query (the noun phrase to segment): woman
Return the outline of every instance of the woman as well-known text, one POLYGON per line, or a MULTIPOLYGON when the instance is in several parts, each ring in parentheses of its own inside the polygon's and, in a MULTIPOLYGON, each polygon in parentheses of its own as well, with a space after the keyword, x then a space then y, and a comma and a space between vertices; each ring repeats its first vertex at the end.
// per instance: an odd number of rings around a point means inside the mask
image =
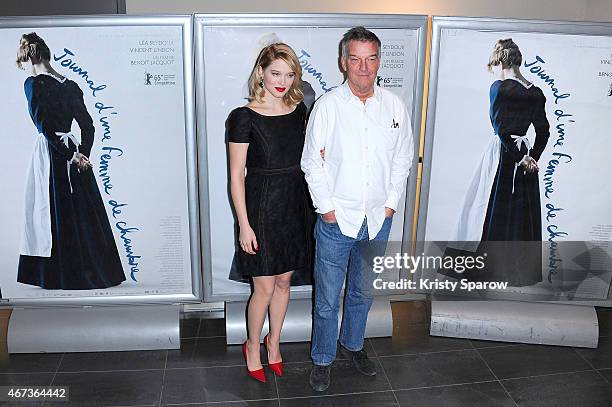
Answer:
POLYGON ((490 118, 495 136, 491 140, 468 190, 458 226, 453 240, 466 242, 465 246, 478 245, 479 253, 487 253, 486 272, 466 277, 476 280, 509 282, 509 286, 527 286, 542 281, 541 248, 542 230, 538 172, 539 168, 537 163, 546 146, 549 136, 549 126, 545 111, 545 97, 542 91, 527 80, 520 72, 522 56, 518 46, 510 38, 497 41, 488 64, 488 70, 496 76, 490 88, 490 118), (526 136, 530 124, 534 126, 536 137, 533 147, 526 136))
POLYGON ((227 119, 226 128, 230 167, 230 188, 239 228, 239 248, 235 254, 230 278, 238 280, 252 279, 253 292, 248 305, 248 340, 242 345, 249 375, 262 382, 266 380, 260 357, 260 337, 266 314, 269 310, 269 332, 263 340, 267 350, 269 367, 279 376, 284 372, 279 346, 281 331, 288 304, 291 280, 301 285, 309 280, 309 264, 311 247, 305 184, 299 164, 304 142, 304 127, 306 116, 306 108, 303 102, 301 67, 293 50, 284 43, 275 43, 264 48, 259 54, 248 81, 249 103, 232 111, 227 119))
POLYGON ((106 288, 120 284, 125 278, 111 229, 88 157, 92 149, 94 132, 93 122, 83 102, 83 94, 77 84, 59 74, 50 66, 50 51, 43 39, 35 33, 22 35, 17 55, 17 66, 22 70, 26 64, 32 74, 23 84, 31 118, 38 132, 27 175, 25 199, 25 227, 21 244, 18 271, 18 282, 48 289, 87 289, 106 288), (80 130, 80 141, 70 132, 73 119, 78 123, 80 130))

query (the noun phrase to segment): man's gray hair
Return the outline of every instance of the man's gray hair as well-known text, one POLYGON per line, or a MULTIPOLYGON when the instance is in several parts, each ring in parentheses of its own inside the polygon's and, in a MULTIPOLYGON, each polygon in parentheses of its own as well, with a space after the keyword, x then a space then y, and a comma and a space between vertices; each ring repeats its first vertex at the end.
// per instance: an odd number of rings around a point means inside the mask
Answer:
POLYGON ((380 53, 381 43, 380 39, 372 32, 368 30, 362 26, 351 28, 351 29, 345 33, 340 43, 341 57, 344 59, 348 58, 349 54, 349 45, 350 41, 355 41, 372 42, 376 44, 378 49, 377 56, 380 57, 380 53))

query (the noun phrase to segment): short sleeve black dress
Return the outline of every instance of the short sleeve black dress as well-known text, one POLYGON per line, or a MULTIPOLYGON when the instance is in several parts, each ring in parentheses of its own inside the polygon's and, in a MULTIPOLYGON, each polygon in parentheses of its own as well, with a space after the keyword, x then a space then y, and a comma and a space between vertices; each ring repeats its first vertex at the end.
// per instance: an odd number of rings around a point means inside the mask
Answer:
POLYGON ((231 112, 226 123, 226 141, 236 143, 249 143, 246 162, 247 172, 245 183, 245 197, 249 222, 254 231, 260 248, 255 255, 248 254, 238 247, 235 253, 229 279, 246 282, 252 277, 277 275, 293 270, 292 285, 300 285, 311 284, 311 270, 313 249, 312 228, 313 213, 309 201, 304 176, 300 168, 300 161, 304 143, 304 134, 307 108, 301 102, 292 113, 276 116, 266 116, 258 113, 247 107, 239 107, 231 112))

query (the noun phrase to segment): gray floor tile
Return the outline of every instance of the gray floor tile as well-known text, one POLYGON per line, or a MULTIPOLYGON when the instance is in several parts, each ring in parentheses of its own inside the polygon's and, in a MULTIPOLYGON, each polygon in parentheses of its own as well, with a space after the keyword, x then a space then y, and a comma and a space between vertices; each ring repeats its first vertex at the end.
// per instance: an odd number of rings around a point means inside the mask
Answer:
POLYGON ((62 354, 60 353, 38 353, 36 354, 13 354, 5 355, 1 361, 0 359, 0 373, 7 373, 54 372, 57 370, 62 354))
POLYGON ((516 346, 518 343, 514 342, 510 342, 494 341, 484 340, 470 339, 470 341, 472 345, 475 349, 480 349, 498 347, 516 346))
POLYGON ((469 341, 465 339, 438 337, 429 335, 429 325, 423 324, 418 325, 412 325, 404 328, 403 335, 386 338, 378 338, 370 340, 375 351, 378 356, 400 355, 443 351, 473 349, 469 341))
POLYGON ((541 345, 518 345, 509 347, 480 349, 478 351, 499 379, 523 377, 547 374, 567 372, 572 372, 590 369, 590 366, 578 355, 573 348, 541 345))
POLYGON ((253 407, 279 407, 279 402, 276 398, 272 400, 251 400, 231 401, 217 402, 203 403, 191 404, 193 403, 178 405, 173 405, 172 407, 176 406, 193 407, 253 407))
POLYGON ((141 371, 104 372, 78 373, 57 373, 53 382, 52 386, 69 386, 70 403, 62 402, 44 402, 45 407, 52 406, 75 406, 82 407, 115 406, 152 405, 159 402, 163 377, 163 370, 143 370, 141 371))
POLYGON ((399 391, 394 391, 399 401, 401 406, 412 407, 511 407, 516 406, 514 402, 507 394, 499 382, 493 382, 458 385, 399 391))
POLYGON ((612 384, 612 369, 602 369, 598 371, 600 372, 599 373, 605 377, 610 384, 612 384))
POLYGON ((379 407, 398 407, 398 405, 392 391, 384 391, 386 392, 366 393, 346 395, 326 396, 304 398, 286 399, 281 399, 281 407, 370 407, 374 406, 379 407))
POLYGON ((574 373, 559 374, 519 379, 503 380, 503 384, 520 407, 528 406, 549 407, 610 407, 612 398, 612 386, 594 371, 574 373))
POLYGON ((167 370, 164 384, 162 404, 169 404, 194 403, 271 399, 276 399, 278 396, 273 374, 267 370, 268 383, 261 383, 247 376, 246 368, 242 366, 236 367, 196 368, 167 370))
POLYGON ((372 377, 367 377, 362 375, 356 371, 348 360, 336 360, 332 366, 331 375, 331 384, 328 390, 324 392, 316 392, 309 386, 309 377, 312 367, 312 363, 308 362, 304 363, 292 363, 286 364, 283 377, 277 378, 279 394, 280 398, 285 398, 353 393, 358 392, 366 392, 390 390, 389 384, 383 374, 381 366, 374 357, 372 360, 376 363, 378 374, 372 377))
POLYGON ((194 338, 198 337, 198 334, 200 326, 200 318, 182 318, 179 325, 180 327, 180 339, 194 338))
POLYGON ((59 372, 101 371, 114 370, 132 370, 155 369, 163 369, 165 365, 166 355, 167 351, 138 351, 116 352, 76 353, 66 353, 59 366, 59 372))
POLYGON ((279 402, 276 398, 272 400, 251 400, 229 401, 218 402, 202 403, 192 404, 194 403, 173 405, 172 407, 184 406, 185 407, 250 407, 279 407, 279 402))
POLYGON ((575 350, 597 369, 612 368, 612 336, 610 337, 600 337, 599 340, 598 347, 595 349, 578 348, 575 350))
POLYGON ((310 350, 311 346, 310 342, 300 342, 298 343, 281 343, 280 347, 282 356, 284 362, 307 362, 311 360, 310 355, 310 350))
POLYGON ((198 333, 198 337, 205 337, 224 336, 226 335, 225 326, 225 319, 218 319, 220 318, 212 319, 201 319, 200 325, 198 333))
MULTIPOLYGON (((231 366, 245 365, 241 345, 235 345, 227 346, 225 337, 218 337, 216 338, 204 338, 181 340, 181 350, 168 350, 167 368, 194 367, 231 366)), ((265 355, 262 344, 260 351, 261 359, 265 363, 265 355)))
POLYGON ((494 377, 475 350, 467 350, 436 353, 385 357, 379 358, 394 390, 408 389, 412 388, 477 382, 494 380, 494 377))

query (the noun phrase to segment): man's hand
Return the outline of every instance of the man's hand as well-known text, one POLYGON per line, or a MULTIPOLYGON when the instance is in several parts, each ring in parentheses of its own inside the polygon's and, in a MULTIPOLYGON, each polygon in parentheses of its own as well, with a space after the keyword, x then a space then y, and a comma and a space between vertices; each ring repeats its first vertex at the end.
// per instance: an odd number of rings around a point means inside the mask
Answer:
POLYGON ((335 210, 333 210, 331 211, 326 213, 322 215, 322 218, 325 223, 337 223, 337 221, 335 215, 335 210))
POLYGON ((391 208, 385 207, 385 217, 388 218, 392 218, 395 213, 395 210, 391 208))

